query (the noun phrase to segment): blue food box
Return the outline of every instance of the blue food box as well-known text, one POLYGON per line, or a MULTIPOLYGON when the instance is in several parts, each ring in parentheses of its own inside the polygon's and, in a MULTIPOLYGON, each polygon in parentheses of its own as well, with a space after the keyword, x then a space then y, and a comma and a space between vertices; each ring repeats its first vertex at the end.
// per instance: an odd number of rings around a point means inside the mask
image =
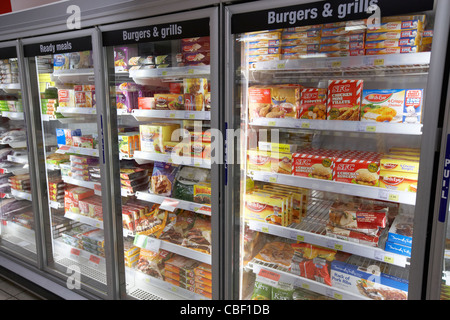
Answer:
POLYGON ((413 223, 413 217, 408 215, 400 214, 394 220, 389 230, 388 235, 387 242, 398 244, 403 246, 412 247, 413 223))
POLYGON ((81 136, 81 129, 73 129, 75 130, 69 129, 62 129, 58 128, 56 129, 57 143, 58 147, 60 147, 63 145, 72 145, 72 137, 75 136, 81 136))
MULTIPOLYGON (((408 288, 408 280, 386 273, 369 268, 334 260, 331 264, 331 277, 332 287, 357 295, 376 300, 407 300, 408 288)), ((389 266, 394 268, 397 266, 389 266)))
POLYGON ((409 246, 399 245, 401 244, 390 242, 391 241, 386 241, 385 246, 385 250, 386 252, 390 252, 405 256, 410 257, 411 257, 411 247, 409 246))

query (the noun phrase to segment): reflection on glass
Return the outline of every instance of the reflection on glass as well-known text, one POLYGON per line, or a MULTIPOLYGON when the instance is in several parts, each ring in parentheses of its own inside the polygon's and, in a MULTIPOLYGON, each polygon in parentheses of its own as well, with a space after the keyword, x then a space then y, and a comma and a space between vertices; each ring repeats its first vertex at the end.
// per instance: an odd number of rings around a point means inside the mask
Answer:
POLYGON ((77 277, 83 276, 82 282, 98 289, 106 283, 105 249, 99 161, 98 160, 98 137, 96 117, 97 109, 95 91, 92 50, 37 56, 35 59, 38 77, 42 126, 44 141, 46 168, 46 178, 49 198, 50 218, 52 229, 52 244, 53 260, 52 267, 65 273, 76 273, 77 277))
POLYGON ((22 101, 18 70, 18 62, 16 58, 1 59, 0 62, 0 169, 0 245, 9 248, 13 253, 22 255, 31 259, 36 253, 34 215, 31 202, 30 174, 28 165, 27 138, 22 101))

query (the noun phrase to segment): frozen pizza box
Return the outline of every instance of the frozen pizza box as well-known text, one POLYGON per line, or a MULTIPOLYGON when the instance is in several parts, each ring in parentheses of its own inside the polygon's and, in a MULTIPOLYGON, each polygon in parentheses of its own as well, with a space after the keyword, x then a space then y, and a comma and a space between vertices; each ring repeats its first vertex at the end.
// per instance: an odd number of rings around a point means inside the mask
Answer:
POLYGON ((401 245, 410 247, 412 246, 413 226, 413 217, 405 214, 398 214, 395 218, 389 230, 388 235, 387 242, 389 242, 401 245))
MULTIPOLYGON (((351 293, 376 300, 407 300, 408 292, 408 280, 380 271, 378 266, 360 266, 336 260, 331 263, 331 277, 332 287, 351 293)), ((389 269, 395 269, 394 265, 389 269)), ((389 272, 393 274, 395 272, 389 272)))
POLYGON ((338 120, 359 121, 360 117, 361 98, 363 86, 363 80, 346 80, 330 80, 328 83, 328 91, 327 114, 327 120, 338 120))

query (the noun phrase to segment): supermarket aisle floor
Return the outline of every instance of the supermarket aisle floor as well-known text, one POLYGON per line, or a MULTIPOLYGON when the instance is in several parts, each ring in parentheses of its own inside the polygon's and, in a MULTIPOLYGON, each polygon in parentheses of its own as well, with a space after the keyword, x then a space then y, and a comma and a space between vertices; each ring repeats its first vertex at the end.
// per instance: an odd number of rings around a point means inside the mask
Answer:
POLYGON ((40 297, 32 293, 20 286, 12 282, 5 278, 0 275, 0 300, 45 300, 40 297))

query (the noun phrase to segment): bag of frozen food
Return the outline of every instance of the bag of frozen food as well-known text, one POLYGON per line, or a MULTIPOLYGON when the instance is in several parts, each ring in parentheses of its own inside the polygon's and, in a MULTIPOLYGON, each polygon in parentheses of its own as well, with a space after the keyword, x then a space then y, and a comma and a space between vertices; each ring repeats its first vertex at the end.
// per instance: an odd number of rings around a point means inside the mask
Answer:
POLYGON ((252 292, 251 300, 271 300, 272 292, 272 287, 269 285, 263 282, 256 280, 254 284, 253 294, 252 292))
POLYGON ((139 260, 137 264, 137 270, 156 278, 164 280, 164 265, 165 261, 169 260, 174 254, 165 250, 161 249, 157 252, 150 251, 145 249, 140 249, 139 260))
POLYGON ((177 174, 172 192, 173 197, 181 200, 190 201, 194 201, 194 185, 207 180, 209 174, 209 170, 207 169, 191 167, 187 166, 182 166, 177 174))
POLYGON ((148 190, 152 193, 164 196, 171 196, 172 192, 172 188, 175 177, 179 168, 177 165, 161 162, 155 162, 151 179, 150 190, 148 190))
POLYGON ((182 245, 186 247, 190 248, 206 253, 211 254, 211 220, 209 216, 197 216, 193 225, 192 228, 187 231, 184 239, 182 245))
POLYGON ((159 231, 160 231, 164 228, 168 215, 168 211, 162 210, 158 207, 148 214, 135 220, 136 232, 149 236, 157 237, 159 231))
POLYGON ((165 227, 160 238, 161 240, 165 240, 173 243, 181 245, 183 242, 185 233, 193 226, 197 215, 193 212, 184 210, 180 210, 182 211, 177 212, 175 218, 169 223, 165 227))
POLYGON ((291 265, 291 261, 295 252, 289 243, 277 241, 269 242, 264 245, 264 246, 254 258, 267 262, 275 264, 281 267, 287 268, 291 265))

